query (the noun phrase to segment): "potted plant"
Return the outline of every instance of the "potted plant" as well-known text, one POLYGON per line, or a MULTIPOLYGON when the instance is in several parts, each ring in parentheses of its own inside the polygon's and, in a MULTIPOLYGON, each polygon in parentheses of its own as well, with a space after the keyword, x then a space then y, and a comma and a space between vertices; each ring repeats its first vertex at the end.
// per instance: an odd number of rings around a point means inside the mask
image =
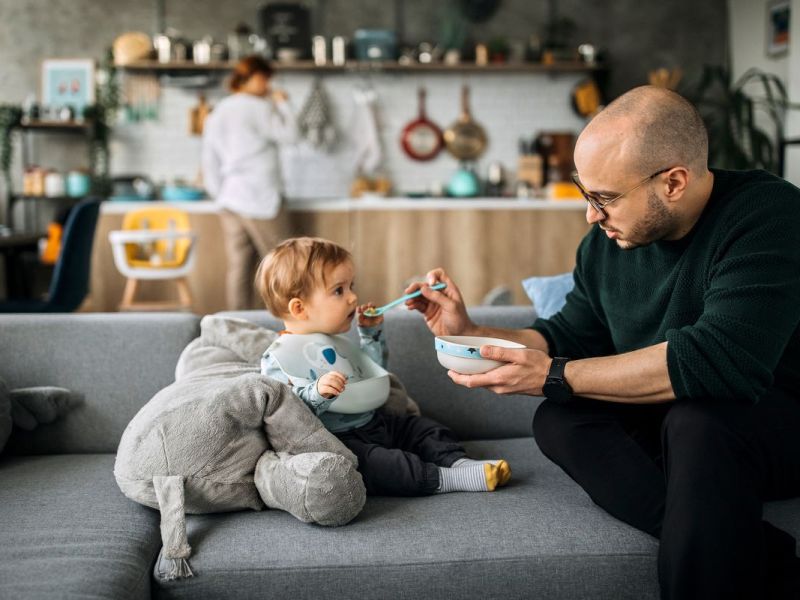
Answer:
MULTIPOLYGON (((10 196, 12 187, 12 183, 10 170, 13 159, 13 144, 12 133, 15 127, 20 124, 22 113, 22 109, 20 105, 6 104, 0 104, 0 171, 5 188, 5 193, 6 197, 10 196)), ((5 222, 8 218, 3 214, 5 207, 0 212, 0 221, 5 222)), ((8 207, 8 200, 6 200, 4 206, 8 207)))
POLYGON ((784 84, 777 75, 753 68, 734 81, 727 67, 706 65, 698 84, 684 92, 685 96, 696 105, 707 127, 709 136, 709 163, 716 167, 730 169, 764 169, 781 176, 783 169, 784 128, 786 111, 800 106, 790 103, 784 84))

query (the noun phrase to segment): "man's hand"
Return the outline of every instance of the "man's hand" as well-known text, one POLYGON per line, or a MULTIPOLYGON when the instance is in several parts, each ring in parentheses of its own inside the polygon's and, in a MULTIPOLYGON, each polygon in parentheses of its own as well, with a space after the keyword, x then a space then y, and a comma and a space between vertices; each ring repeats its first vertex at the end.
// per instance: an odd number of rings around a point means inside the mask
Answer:
POLYGON ((475 326, 469 318, 461 295, 459 290, 442 268, 437 268, 426 274, 426 283, 417 282, 412 284, 405 290, 406 294, 422 289, 422 295, 406 302, 407 307, 422 313, 429 329, 435 335, 466 335, 475 326), (439 282, 447 283, 447 287, 439 291, 434 291, 429 287, 439 282))
POLYGON ((341 373, 334 371, 332 371, 320 377, 317 381, 317 389, 320 395, 329 399, 340 394, 345 390, 346 382, 346 377, 341 373))
POLYGON ((495 346, 485 345, 480 348, 481 357, 508 363, 482 374, 468 375, 458 373, 454 371, 448 371, 448 375, 455 383, 469 388, 483 387, 499 394, 524 394, 536 396, 542 395, 542 387, 546 379, 552 360, 547 354, 539 350, 531 349, 512 349, 495 346))
POLYGON ((288 95, 286 91, 277 89, 272 91, 270 95, 272 100, 277 103, 282 103, 288 101, 288 95))

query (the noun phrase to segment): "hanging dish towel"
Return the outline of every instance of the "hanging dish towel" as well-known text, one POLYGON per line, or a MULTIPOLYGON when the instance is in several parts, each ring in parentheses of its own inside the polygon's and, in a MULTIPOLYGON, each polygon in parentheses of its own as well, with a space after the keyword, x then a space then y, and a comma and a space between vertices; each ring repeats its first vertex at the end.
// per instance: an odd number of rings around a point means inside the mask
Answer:
POLYGON ((312 89, 298 117, 298 124, 301 135, 314 148, 325 151, 331 151, 337 140, 337 133, 333 123, 330 107, 325 91, 320 80, 316 79, 313 84, 312 89))
POLYGON ((358 172, 369 175, 374 173, 382 163, 383 155, 379 134, 377 118, 377 93, 373 88, 363 89, 357 89, 353 92, 356 105, 355 126, 353 130, 355 134, 355 164, 358 172))

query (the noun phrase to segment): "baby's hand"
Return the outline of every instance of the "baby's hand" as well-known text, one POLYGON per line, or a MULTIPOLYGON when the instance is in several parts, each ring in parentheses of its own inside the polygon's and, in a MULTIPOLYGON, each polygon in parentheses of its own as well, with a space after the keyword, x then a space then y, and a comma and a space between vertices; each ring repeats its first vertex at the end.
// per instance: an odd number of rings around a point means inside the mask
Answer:
POLYGON ((324 398, 331 398, 339 395, 344 391, 346 384, 346 377, 341 373, 334 371, 332 371, 320 377, 317 381, 317 390, 324 398))
POLYGON ((374 302, 361 305, 357 308, 358 318, 358 325, 361 327, 373 327, 382 324, 384 319, 383 315, 373 316, 368 316, 363 313, 368 309, 375 308, 374 302))

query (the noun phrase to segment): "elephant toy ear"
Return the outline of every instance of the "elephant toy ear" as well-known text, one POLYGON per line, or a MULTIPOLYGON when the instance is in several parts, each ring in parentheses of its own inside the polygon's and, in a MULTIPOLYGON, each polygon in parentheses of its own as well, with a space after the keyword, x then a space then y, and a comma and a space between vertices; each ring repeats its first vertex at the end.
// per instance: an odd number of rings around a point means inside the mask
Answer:
POLYGON ((4 380, 0 377, 0 452, 2 452, 10 436, 13 425, 11 413, 11 405, 10 392, 4 380))
POLYGON ((22 388, 10 391, 11 409, 11 414, 14 425, 22 430, 31 431, 41 424, 51 423, 68 412, 79 403, 78 399, 68 390, 64 388, 43 386, 41 387, 22 388))

